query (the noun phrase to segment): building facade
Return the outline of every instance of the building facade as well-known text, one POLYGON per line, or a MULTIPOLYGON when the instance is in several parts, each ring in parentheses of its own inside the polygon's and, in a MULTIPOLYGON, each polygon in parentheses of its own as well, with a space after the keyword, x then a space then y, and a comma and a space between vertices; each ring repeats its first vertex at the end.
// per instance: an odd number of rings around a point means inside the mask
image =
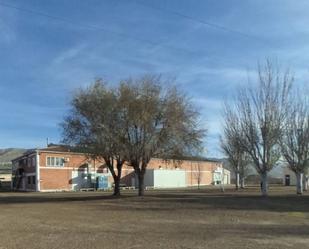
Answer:
MULTIPOLYGON (((295 172, 294 172, 287 166, 286 165, 283 169, 283 177, 282 175, 283 181, 283 185, 288 186, 293 186, 297 184, 296 176, 295 172)), ((303 176, 306 179, 308 183, 309 174, 309 170, 308 168, 303 176)))
MULTIPOLYGON (((11 186, 13 190, 20 191, 74 191, 83 189, 98 188, 108 189, 112 187, 113 182, 113 178, 103 160, 95 160, 88 157, 84 154, 70 151, 67 147, 61 146, 52 146, 42 149, 30 150, 12 161, 12 181, 11 186)), ((206 160, 164 160, 155 158, 150 161, 145 178, 145 187, 184 187, 202 185, 221 184, 222 181, 225 184, 230 184, 230 172, 222 168, 222 163, 218 161, 206 160)), ((124 165, 122 173, 121 186, 133 187, 137 187, 137 178, 132 167, 124 165)))

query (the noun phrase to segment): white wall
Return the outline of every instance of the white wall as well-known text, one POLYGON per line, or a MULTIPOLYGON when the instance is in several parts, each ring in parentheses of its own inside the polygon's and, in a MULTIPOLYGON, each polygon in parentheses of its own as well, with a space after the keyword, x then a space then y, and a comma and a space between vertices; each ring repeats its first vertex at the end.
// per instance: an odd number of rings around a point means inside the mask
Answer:
POLYGON ((155 169, 147 169, 145 175, 145 186, 147 187, 162 188, 169 188, 186 187, 186 175, 185 170, 181 170, 155 169))
POLYGON ((230 180, 231 176, 230 175, 230 171, 226 169, 219 167, 217 169, 213 171, 213 183, 216 185, 218 181, 220 185, 222 180, 223 180, 223 184, 230 184, 230 180))
MULTIPOLYGON (((145 185, 145 187, 164 188, 170 188, 187 187, 186 180, 186 172, 185 170, 177 169, 147 169, 145 175, 144 181, 145 185)), ((230 171, 225 169, 219 168, 219 169, 215 174, 213 171, 213 181, 216 175, 221 182, 222 177, 221 175, 223 170, 224 174, 224 184, 230 184, 230 171)))
POLYGON ((223 169, 224 175, 224 184, 228 185, 229 183, 230 185, 231 172, 229 170, 225 169, 223 169))
POLYGON ((145 187, 154 187, 154 170, 152 169, 146 169, 145 175, 144 177, 144 181, 145 187))
POLYGON ((186 187, 186 171, 184 170, 166 170, 163 169, 159 170, 154 170, 154 187, 157 188, 171 188, 176 187, 174 188, 181 187, 186 187))

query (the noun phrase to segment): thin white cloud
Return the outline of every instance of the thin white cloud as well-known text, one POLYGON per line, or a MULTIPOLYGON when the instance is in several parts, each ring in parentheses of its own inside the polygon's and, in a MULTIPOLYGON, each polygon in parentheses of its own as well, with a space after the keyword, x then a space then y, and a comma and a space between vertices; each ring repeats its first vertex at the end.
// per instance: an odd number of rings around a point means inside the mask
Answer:
POLYGON ((80 44, 78 45, 73 47, 66 50, 62 52, 54 58, 54 59, 51 63, 51 65, 58 65, 66 62, 67 61, 71 60, 77 57, 81 54, 81 52, 85 50, 88 47, 84 44, 80 44))
POLYGON ((221 78, 221 79, 230 80, 229 82, 239 84, 243 82, 247 82, 246 80, 251 78, 255 78, 257 74, 255 70, 247 70, 243 68, 235 68, 227 67, 219 68, 221 67, 214 68, 203 66, 197 66, 193 68, 195 69, 190 70, 188 76, 199 75, 209 76, 213 76, 221 78))

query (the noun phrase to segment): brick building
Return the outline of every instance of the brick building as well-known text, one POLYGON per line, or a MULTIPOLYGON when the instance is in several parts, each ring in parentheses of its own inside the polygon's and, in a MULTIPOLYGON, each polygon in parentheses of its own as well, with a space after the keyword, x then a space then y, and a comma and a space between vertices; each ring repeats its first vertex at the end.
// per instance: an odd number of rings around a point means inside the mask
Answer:
MULTIPOLYGON (((90 159, 84 154, 70 151, 67 147, 61 146, 52 146, 42 149, 29 150, 19 157, 12 160, 12 189, 22 191, 68 191, 92 188, 108 188, 112 187, 113 179, 103 160, 98 160, 90 159)), ((164 161, 161 159, 154 158, 149 163, 145 177, 145 183, 146 187, 181 187, 201 185, 219 184, 223 180, 225 184, 230 184, 230 172, 222 168, 222 163, 218 161, 202 159, 193 160, 189 158, 175 161, 164 161)), ((124 186, 130 186, 134 187, 138 184, 132 167, 124 165, 122 175, 121 184, 124 186)))

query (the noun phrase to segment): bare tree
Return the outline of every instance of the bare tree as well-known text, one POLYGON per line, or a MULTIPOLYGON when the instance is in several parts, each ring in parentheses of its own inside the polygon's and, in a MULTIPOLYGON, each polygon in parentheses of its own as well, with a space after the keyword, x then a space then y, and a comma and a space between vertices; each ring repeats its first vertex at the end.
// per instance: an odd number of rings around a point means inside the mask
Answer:
POLYGON ((227 157, 228 162, 231 166, 235 174, 236 178, 235 185, 237 191, 241 185, 244 189, 244 184, 245 172, 250 160, 246 151, 241 142, 242 136, 241 126, 238 117, 228 104, 226 102, 223 114, 224 121, 223 128, 223 136, 220 137, 220 142, 221 148, 223 152, 227 157))
POLYGON ((243 155, 242 162, 240 165, 240 188, 243 189, 245 188, 245 180, 248 175, 249 170, 252 165, 252 163, 250 155, 247 152, 243 155))
POLYGON ((120 195, 120 183, 122 168, 125 161, 125 151, 123 142, 125 138, 125 132, 123 120, 121 117, 122 111, 119 107, 118 97, 115 90, 107 88, 105 84, 101 80, 97 80, 93 85, 85 89, 81 89, 74 94, 71 103, 71 110, 61 125, 63 132, 63 142, 73 145, 83 151, 88 153, 89 157, 94 158, 104 159, 104 160, 114 179, 114 195, 120 195))
POLYGON ((130 79, 123 81, 119 89, 120 100, 122 107, 125 111, 124 117, 127 127, 127 137, 125 143, 128 156, 128 163, 133 167, 135 172, 138 177, 139 195, 144 195, 144 177, 147 166, 152 157, 171 158, 175 156, 192 154, 192 151, 200 147, 202 138, 205 130, 201 130, 198 125, 198 113, 192 105, 188 98, 174 87, 167 88, 163 85, 168 85, 172 82, 164 82, 160 76, 152 75, 147 75, 134 80, 130 79))
POLYGON ((261 189, 263 197, 268 195, 268 183, 267 179, 268 173, 276 164, 280 157, 280 151, 279 142, 282 135, 283 126, 285 119, 285 108, 293 79, 287 70, 284 74, 268 60, 264 66, 258 66, 258 81, 256 87, 242 89, 238 94, 235 112, 240 123, 242 134, 241 142, 242 146, 250 156, 255 167, 261 178, 261 189))
POLYGON ((284 132, 280 143, 283 157, 287 162, 291 170, 295 173, 297 181, 296 188, 297 194, 302 194, 303 190, 307 190, 307 171, 309 167, 309 105, 308 96, 303 95, 299 93, 292 96, 287 106, 287 117, 285 121, 284 132))
POLYGON ((204 130, 198 129, 198 114, 193 107, 190 101, 174 87, 170 88, 163 88, 163 83, 167 84, 171 82, 163 82, 160 76, 144 76, 136 80, 129 79, 122 81, 117 88, 109 88, 100 80, 88 88, 79 90, 74 96, 71 104, 72 108, 62 124, 63 132, 63 141, 76 146, 87 152, 92 157, 103 158, 113 176, 115 185, 114 194, 120 195, 119 185, 124 161, 133 167, 139 181, 139 195, 144 195, 144 176, 148 163, 152 157, 170 158, 174 156, 187 155, 200 146, 204 130), (117 171, 114 169, 115 163, 117 171))

